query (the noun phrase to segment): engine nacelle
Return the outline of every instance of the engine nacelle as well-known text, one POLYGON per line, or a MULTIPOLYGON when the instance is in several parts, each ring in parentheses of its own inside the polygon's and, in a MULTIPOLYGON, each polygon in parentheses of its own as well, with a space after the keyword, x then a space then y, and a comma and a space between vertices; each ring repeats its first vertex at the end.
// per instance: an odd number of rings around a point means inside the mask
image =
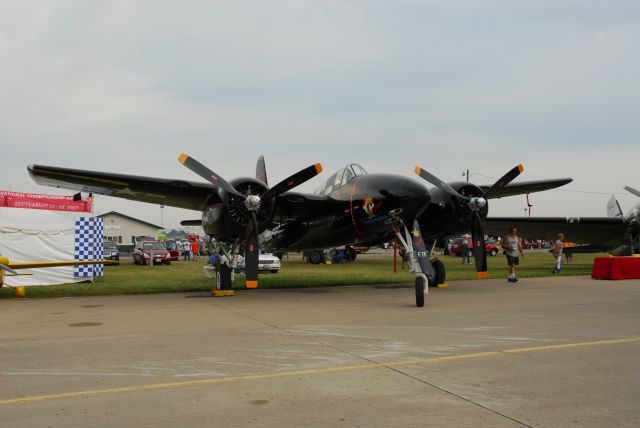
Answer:
MULTIPOLYGON (((244 238, 248 223, 251 219, 251 214, 245 203, 245 198, 220 190, 213 193, 203 206, 202 224, 206 234, 215 236, 217 239, 228 242, 232 242, 239 238, 244 238)), ((229 182, 237 191, 245 195, 262 195, 268 190, 267 186, 259 180, 247 177, 235 179, 229 182)), ((256 213, 259 229, 263 230, 271 221, 273 214, 274 200, 261 200, 260 208, 256 213)))
MULTIPOLYGON (((473 211, 468 202, 452 195, 437 188, 430 189, 431 197, 431 203, 424 213, 420 216, 419 221, 426 238, 444 239, 453 234, 469 233, 473 211)), ((478 198, 482 197, 484 193, 482 189, 474 184, 466 182, 447 183, 460 194, 472 198, 478 198)), ((488 203, 478 210, 478 213, 482 219, 487 217, 489 208, 488 203)))

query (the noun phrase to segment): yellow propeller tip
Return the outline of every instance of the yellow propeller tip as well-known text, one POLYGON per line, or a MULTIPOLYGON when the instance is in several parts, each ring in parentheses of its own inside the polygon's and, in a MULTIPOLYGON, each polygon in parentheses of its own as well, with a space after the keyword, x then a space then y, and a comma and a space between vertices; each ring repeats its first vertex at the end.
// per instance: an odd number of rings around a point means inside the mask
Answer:
POLYGON ((318 163, 314 165, 316 170, 317 174, 320 174, 323 170, 323 165, 322 167, 321 163, 318 163))
POLYGON ((258 281, 249 281, 249 280, 245 282, 246 288, 251 289, 259 288, 258 287, 258 281))
POLYGON ((181 164, 184 164, 188 158, 188 155, 184 153, 181 153, 178 159, 181 164))
POLYGON ((478 279, 487 279, 488 277, 488 272, 486 271, 482 271, 484 272, 477 272, 477 275, 478 279))
POLYGON ((422 170, 422 168, 418 166, 416 166, 414 170, 416 175, 420 175, 420 174, 422 170))
POLYGON ((519 164, 518 167, 519 172, 522 173, 524 169, 522 164, 519 164))

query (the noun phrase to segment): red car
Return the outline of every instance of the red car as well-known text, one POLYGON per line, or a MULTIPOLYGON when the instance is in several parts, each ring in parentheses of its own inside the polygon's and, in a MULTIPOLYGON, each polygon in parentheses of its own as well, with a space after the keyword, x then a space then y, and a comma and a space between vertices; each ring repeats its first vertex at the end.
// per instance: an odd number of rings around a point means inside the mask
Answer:
MULTIPOLYGON (((453 240, 451 244, 450 255, 453 256, 459 256, 461 252, 462 244, 465 238, 458 238, 453 240)), ((485 248, 486 253, 491 256, 497 256, 499 252, 498 246, 494 244, 486 243, 485 248)), ((471 239, 467 239, 469 245, 469 249, 472 253, 473 249, 473 242, 471 239)))
POLYGON ((170 255, 165 246, 164 243, 157 241, 141 240, 136 242, 136 247, 133 254, 134 264, 146 265, 151 264, 151 260, 155 265, 160 264, 170 265, 171 261, 170 255))

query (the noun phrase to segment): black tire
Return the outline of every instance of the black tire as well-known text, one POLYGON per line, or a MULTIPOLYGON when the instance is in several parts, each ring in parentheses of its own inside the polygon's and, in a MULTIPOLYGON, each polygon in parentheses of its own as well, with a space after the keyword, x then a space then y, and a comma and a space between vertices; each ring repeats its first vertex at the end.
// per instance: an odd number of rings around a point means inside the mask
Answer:
POLYGON ((310 252, 308 256, 309 263, 314 264, 320 264, 322 261, 322 254, 321 256, 320 252, 314 251, 312 252, 310 252))
POLYGON ((416 277, 415 282, 416 305, 418 307, 424 307, 425 299, 425 287, 423 278, 419 277, 416 277))
POLYGON ((437 285, 444 283, 446 278, 446 269, 444 263, 438 259, 432 259, 431 263, 435 273, 433 279, 429 283, 429 287, 437 287, 437 285))
POLYGON ((231 290, 232 288, 231 273, 231 269, 223 265, 222 265, 219 272, 218 271, 219 285, 219 289, 222 290, 231 290))

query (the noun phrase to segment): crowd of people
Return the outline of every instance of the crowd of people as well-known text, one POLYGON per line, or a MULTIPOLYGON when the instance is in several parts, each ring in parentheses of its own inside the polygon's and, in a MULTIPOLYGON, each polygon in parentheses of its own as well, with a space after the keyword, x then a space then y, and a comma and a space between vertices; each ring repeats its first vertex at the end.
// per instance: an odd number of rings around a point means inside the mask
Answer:
POLYGON ((185 261, 197 261, 201 255, 205 255, 210 252, 205 241, 197 239, 183 239, 185 240, 176 239, 176 250, 181 258, 185 261))

